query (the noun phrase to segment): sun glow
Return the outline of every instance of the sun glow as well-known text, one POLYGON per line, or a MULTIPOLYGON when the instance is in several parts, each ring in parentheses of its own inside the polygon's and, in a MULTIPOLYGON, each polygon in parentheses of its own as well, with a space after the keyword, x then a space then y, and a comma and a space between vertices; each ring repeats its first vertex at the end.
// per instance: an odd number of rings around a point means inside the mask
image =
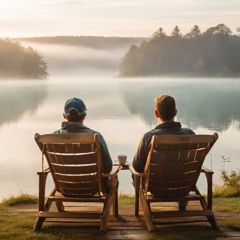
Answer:
POLYGON ((10 0, 6 1, 0 1, 0 37, 41 36, 72 35, 124 36, 135 36, 148 37, 161 26, 166 33, 170 34, 173 28, 177 25, 183 33, 189 32, 194 24, 198 25, 202 31, 221 23, 227 25, 234 33, 239 26, 240 18, 240 2, 237 0, 232 0, 230 4, 224 0, 221 0, 212 2, 208 0, 197 1, 187 0, 182 1, 174 0, 165 1, 163 0, 152 0, 148 1, 142 0, 124 0, 120 1, 94 0, 89 1, 85 0, 78 1, 74 0, 10 0))

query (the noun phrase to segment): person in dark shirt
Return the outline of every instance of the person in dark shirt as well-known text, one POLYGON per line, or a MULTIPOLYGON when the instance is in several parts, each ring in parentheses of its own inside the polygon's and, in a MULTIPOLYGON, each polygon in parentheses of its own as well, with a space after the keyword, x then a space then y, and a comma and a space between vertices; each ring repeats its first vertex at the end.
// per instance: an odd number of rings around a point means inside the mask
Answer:
POLYGON ((175 100, 172 96, 166 95, 161 95, 155 98, 155 111, 154 111, 158 124, 155 128, 149 131, 143 135, 138 146, 137 152, 134 157, 132 165, 137 172, 143 173, 146 162, 148 154, 150 150, 150 145, 151 139, 153 135, 179 134, 195 134, 191 129, 187 128, 182 128, 181 123, 179 122, 175 122, 174 119, 177 113, 176 105, 175 100))
MULTIPOLYGON (((103 137, 100 133, 85 126, 83 123, 86 117, 86 113, 87 109, 82 99, 78 98, 72 98, 68 100, 67 100, 64 106, 64 110, 63 117, 67 120, 63 122, 62 121, 61 127, 60 129, 54 132, 54 133, 58 134, 59 133, 87 133, 92 134, 97 133, 98 135, 102 158, 103 171, 104 173, 108 173, 111 171, 113 163, 106 143, 103 137)), ((109 184, 108 179, 104 178, 103 177, 104 188, 107 193, 109 189, 109 184)))

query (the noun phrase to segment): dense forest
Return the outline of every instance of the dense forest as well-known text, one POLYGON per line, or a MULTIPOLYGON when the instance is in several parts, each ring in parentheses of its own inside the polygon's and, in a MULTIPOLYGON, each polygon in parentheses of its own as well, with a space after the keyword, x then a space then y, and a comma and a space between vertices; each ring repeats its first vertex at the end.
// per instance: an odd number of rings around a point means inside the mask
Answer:
POLYGON ((42 79, 46 78, 48 74, 47 69, 47 65, 43 58, 37 51, 30 47, 26 48, 21 45, 18 41, 7 39, 0 39, 0 78, 4 78, 4 79, 8 78, 14 79, 12 78, 37 79, 42 79))
MULTIPOLYGON (((210 27, 203 34, 197 24, 192 28, 190 32, 183 36, 178 26, 173 29, 171 36, 167 36, 163 29, 159 28, 150 39, 142 42, 140 46, 132 45, 121 61, 120 70, 120 76, 146 76, 163 75, 194 76, 205 76, 236 77, 240 75, 240 36, 233 35, 230 29, 225 24, 220 24, 214 27, 210 27)), ((240 33, 240 27, 236 30, 240 33)))

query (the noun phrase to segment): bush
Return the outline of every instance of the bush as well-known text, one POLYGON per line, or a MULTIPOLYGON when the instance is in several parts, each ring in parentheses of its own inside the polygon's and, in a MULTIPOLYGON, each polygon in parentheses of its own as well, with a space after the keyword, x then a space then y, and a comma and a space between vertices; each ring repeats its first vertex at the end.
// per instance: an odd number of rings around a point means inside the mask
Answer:
POLYGON ((224 170, 222 171, 221 172, 221 177, 223 181, 223 185, 216 185, 214 190, 213 195, 215 197, 240 197, 240 172, 234 171, 230 171, 232 172, 228 173, 224 170))

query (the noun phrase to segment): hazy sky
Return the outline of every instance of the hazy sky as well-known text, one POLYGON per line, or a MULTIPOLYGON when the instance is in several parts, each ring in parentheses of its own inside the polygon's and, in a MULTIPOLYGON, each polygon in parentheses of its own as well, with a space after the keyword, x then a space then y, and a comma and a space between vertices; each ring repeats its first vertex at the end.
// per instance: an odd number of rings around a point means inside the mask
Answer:
POLYGON ((240 0, 141 0, 5 0, 0 0, 0 37, 16 37, 39 36, 74 35, 105 36, 125 36, 148 37, 161 26, 168 35, 173 29, 177 24, 183 34, 187 33, 195 24, 199 26, 202 32, 211 27, 221 23, 225 24, 236 34, 236 27, 240 27, 240 0))

